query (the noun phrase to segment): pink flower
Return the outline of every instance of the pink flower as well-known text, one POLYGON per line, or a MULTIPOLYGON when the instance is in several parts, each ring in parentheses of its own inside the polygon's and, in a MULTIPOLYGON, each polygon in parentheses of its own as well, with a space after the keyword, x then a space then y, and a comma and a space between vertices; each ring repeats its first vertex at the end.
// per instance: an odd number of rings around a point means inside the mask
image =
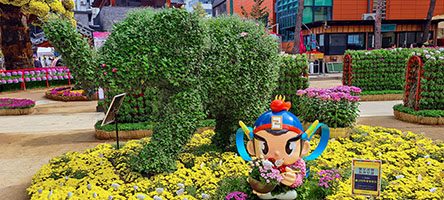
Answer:
POLYGON ((242 32, 241 35, 241 37, 246 37, 244 36, 248 35, 248 33, 242 32))
POLYGON ((116 70, 118 69, 114 68, 112 69, 113 73, 116 73, 118 71, 116 70))
POLYGON ((256 26, 259 26, 258 22, 257 24, 256 22, 256 26))
POLYGON ((107 75, 107 72, 104 72, 104 75, 107 75))
POLYGON ((103 68, 107 66, 106 65, 105 63, 103 64, 102 65, 103 68))

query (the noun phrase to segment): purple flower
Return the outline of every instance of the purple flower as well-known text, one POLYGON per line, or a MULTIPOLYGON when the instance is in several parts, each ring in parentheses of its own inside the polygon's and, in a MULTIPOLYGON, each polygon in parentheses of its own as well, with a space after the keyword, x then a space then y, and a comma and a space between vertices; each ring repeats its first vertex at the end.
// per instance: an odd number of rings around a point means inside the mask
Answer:
POLYGON ((25 80, 27 82, 31 81, 32 80, 28 77, 26 77, 25 80))
POLYGON ((67 68, 65 71, 65 72, 69 72, 70 70, 67 68))
POLYGON ((20 81, 18 79, 14 79, 13 81, 14 83, 18 83, 20 81))
POLYGON ((312 91, 308 92, 308 97, 312 97, 316 96, 316 93, 314 92, 310 92, 312 91))
POLYGON ((13 70, 12 75, 16 76, 18 74, 16 73, 18 72, 14 71, 13 70))
POLYGON ((30 74, 27 70, 26 72, 25 70, 24 75, 29 75, 30 74))
POLYGON ((34 71, 30 71, 30 74, 33 75, 36 73, 34 71))
POLYGON ((59 79, 63 80, 63 76, 59 75, 61 76, 58 76, 58 80, 59 79))
POLYGON ((17 79, 20 81, 18 82, 22 82, 25 81, 21 78, 17 79))
POLYGON ((57 80, 58 80, 58 77, 57 76, 53 76, 52 79, 57 80))
POLYGON ((304 90, 298 90, 297 92, 297 96, 298 95, 300 96, 305 94, 308 92, 304 90))
POLYGON ((37 78, 33 77, 32 76, 31 81, 36 81, 36 79, 37 78))
POLYGON ((68 79, 69 78, 68 75, 64 75, 63 77, 64 79, 68 79))
POLYGON ((18 71, 17 73, 18 75, 22 75, 22 71, 18 71))
POLYGON ((6 72, 6 76, 11 76, 11 73, 10 72, 6 72))
POLYGON ((52 80, 52 76, 51 78, 50 76, 46 79, 51 80, 52 80))
POLYGON ((36 74, 41 74, 41 71, 40 70, 36 70, 36 74))
POLYGON ((46 80, 48 78, 44 77, 41 77, 42 80, 46 80))
POLYGON ((1 73, 0 75, 2 76, 6 76, 6 74, 5 73, 1 73))
POLYGON ((2 85, 3 84, 4 84, 8 83, 4 80, 1 80, 2 85))
POLYGON ((36 79, 37 81, 41 81, 43 79, 41 77, 37 77, 36 79))
POLYGON ((7 80, 8 83, 12 83, 14 81, 10 79, 7 80))

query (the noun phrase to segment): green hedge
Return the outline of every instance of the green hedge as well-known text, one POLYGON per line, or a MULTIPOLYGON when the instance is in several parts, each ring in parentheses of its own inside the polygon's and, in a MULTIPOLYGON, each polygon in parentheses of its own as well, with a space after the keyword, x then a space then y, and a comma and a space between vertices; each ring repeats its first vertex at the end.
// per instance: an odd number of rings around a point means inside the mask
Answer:
MULTIPOLYGON (((307 58, 305 54, 299 55, 291 55, 283 54, 279 56, 278 64, 280 71, 278 82, 278 86, 275 91, 275 95, 285 95, 287 101, 289 101, 294 105, 299 104, 300 98, 297 94, 297 91, 305 89, 309 87, 308 70, 308 63, 307 58)), ((297 115, 300 113, 297 106, 291 106, 291 112, 297 115)))
MULTIPOLYGON (((424 72, 421 78, 420 83, 421 84, 420 91, 420 100, 418 105, 419 109, 438 110, 444 110, 444 53, 444 49, 439 50, 435 49, 428 49, 421 52, 416 51, 416 55, 420 53, 423 63, 422 69, 424 72)), ((416 78, 414 82, 416 85, 417 78, 414 76, 416 78)), ((414 93, 416 94, 416 90, 414 93)))
POLYGON ((203 59, 205 62, 201 68, 202 72, 201 78, 203 90, 206 94, 203 100, 210 116, 216 119, 216 134, 213 138, 213 142, 220 147, 226 147, 231 144, 230 139, 234 134, 239 126, 237 121, 241 120, 252 127, 256 118, 268 109, 277 83, 278 73, 277 56, 278 46, 275 40, 269 35, 261 24, 255 21, 243 19, 236 15, 232 16, 221 16, 214 19, 202 20, 205 27, 207 41, 203 59))
POLYGON ((384 90, 380 91, 366 91, 361 93, 361 96, 366 95, 375 95, 390 94, 403 94, 404 92, 404 90, 384 90))
POLYGON ((425 117, 444 117, 444 110, 427 110, 413 111, 415 110, 407 107, 404 107, 403 104, 398 104, 393 107, 394 110, 406 113, 413 115, 425 117))
MULTIPOLYGON (((353 50, 348 50, 344 53, 351 55, 352 59, 351 73, 351 86, 355 86, 361 88, 363 92, 372 91, 397 90, 404 90, 405 80, 405 71, 408 60, 413 50, 404 48, 397 49, 385 49, 366 51, 368 50, 361 50, 357 51, 353 50)), ((348 72, 344 71, 342 76, 348 77, 348 72)))

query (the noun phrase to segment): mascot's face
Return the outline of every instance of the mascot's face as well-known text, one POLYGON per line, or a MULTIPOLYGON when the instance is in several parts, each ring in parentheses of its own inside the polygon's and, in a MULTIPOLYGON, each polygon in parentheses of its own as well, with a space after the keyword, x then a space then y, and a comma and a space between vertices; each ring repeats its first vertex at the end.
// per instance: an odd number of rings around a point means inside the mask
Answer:
POLYGON ((296 162, 299 158, 307 155, 310 147, 309 142, 304 140, 301 142, 300 134, 292 131, 288 131, 287 133, 279 135, 274 135, 269 133, 265 130, 261 130, 254 134, 254 140, 247 142, 247 147, 249 154, 259 157, 263 156, 266 160, 271 158, 276 160, 275 164, 277 165, 290 165, 296 162), (303 146, 301 151, 301 143, 303 146), (278 163, 278 162, 282 164, 276 164, 278 163))

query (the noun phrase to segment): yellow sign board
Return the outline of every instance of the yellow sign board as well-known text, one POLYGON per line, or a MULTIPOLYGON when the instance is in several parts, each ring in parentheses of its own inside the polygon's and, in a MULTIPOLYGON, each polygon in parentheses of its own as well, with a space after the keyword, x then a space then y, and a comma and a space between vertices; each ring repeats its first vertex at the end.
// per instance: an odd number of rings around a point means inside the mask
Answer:
POLYGON ((323 59, 324 57, 324 53, 311 53, 307 56, 309 56, 309 59, 323 59))
POLYGON ((370 196, 379 197, 381 192, 381 168, 382 162, 378 160, 366 160, 354 159, 352 165, 352 194, 357 195, 370 196))

